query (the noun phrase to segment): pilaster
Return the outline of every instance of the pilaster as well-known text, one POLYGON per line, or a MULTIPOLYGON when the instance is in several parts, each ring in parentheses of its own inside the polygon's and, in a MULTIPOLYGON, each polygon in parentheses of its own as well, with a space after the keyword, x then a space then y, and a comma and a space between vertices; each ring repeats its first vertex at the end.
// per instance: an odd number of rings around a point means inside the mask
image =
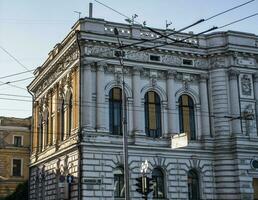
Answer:
POLYGON ((232 121, 231 119, 232 130, 232 134, 241 134, 242 130, 241 131, 241 126, 240 115, 241 115, 240 111, 239 92, 238 83, 238 79, 239 71, 237 70, 231 69, 228 71, 229 79, 230 97, 231 105, 230 103, 231 113, 232 121))
POLYGON ((168 104, 168 133, 171 134, 175 134, 179 132, 179 130, 176 118, 177 115, 175 114, 176 110, 176 106, 175 89, 175 79, 177 72, 174 70, 168 70, 167 75, 167 86, 168 104))
POLYGON ((87 129, 93 129, 92 118, 92 76, 91 67, 93 63, 83 61, 83 85, 81 86, 82 88, 82 104, 84 112, 82 114, 82 126, 87 129))
POLYGON ((133 88, 133 130, 135 134, 143 134, 144 130, 144 119, 141 118, 141 113, 143 110, 141 107, 141 103, 140 86, 140 74, 141 68, 137 67, 136 66, 133 70, 133 82, 132 80, 133 88))
POLYGON ((200 102, 201 120, 201 125, 202 133, 201 138, 209 138, 210 136, 210 129, 209 112, 208 95, 207 84, 208 74, 202 74, 200 75, 199 84, 200 102))
POLYGON ((97 94, 96 99, 97 103, 96 107, 97 109, 96 116, 97 114, 96 129, 100 131, 105 129, 104 119, 105 115, 104 112, 105 114, 104 102, 105 104, 104 87, 104 65, 106 64, 101 63, 97 66, 97 79, 96 77, 97 94))

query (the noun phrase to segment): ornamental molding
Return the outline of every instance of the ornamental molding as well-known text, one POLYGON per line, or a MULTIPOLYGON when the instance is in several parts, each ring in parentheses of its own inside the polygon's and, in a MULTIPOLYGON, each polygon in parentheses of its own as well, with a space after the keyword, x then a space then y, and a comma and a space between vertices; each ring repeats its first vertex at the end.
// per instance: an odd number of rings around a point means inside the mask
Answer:
MULTIPOLYGON (((73 63, 79 60, 79 53, 77 49, 73 49, 73 52, 70 52, 70 54, 63 58, 58 60, 52 67, 51 70, 48 71, 48 74, 46 74, 41 77, 40 76, 40 80, 37 84, 38 86, 35 90, 35 96, 37 97, 43 93, 47 87, 48 87, 58 79, 73 63)), ((71 71, 70 71, 67 73, 71 73, 71 71)))
MULTIPOLYGON (((127 60, 132 60, 142 62, 161 64, 169 65, 182 66, 182 59, 185 58, 189 57, 189 59, 193 59, 194 61, 194 66, 190 66, 192 67, 203 68, 208 68, 208 60, 206 59, 202 56, 198 54, 192 54, 185 52, 179 52, 164 50, 157 50, 159 51, 152 50, 152 52, 147 52, 141 51, 137 48, 133 49, 124 49, 125 55, 124 59, 127 60), (150 55, 154 55, 153 54, 160 56, 160 61, 150 61, 150 55)), ((83 57, 92 56, 106 58, 116 58, 115 53, 119 49, 115 48, 114 43, 111 48, 109 44, 109 46, 104 46, 100 44, 93 44, 89 43, 85 48, 85 55, 83 55, 83 57)))
POLYGON ((221 68, 227 67, 226 66, 226 59, 225 57, 213 56, 215 57, 211 57, 209 61, 210 61, 210 65, 212 69, 221 68))
POLYGON ((247 98, 252 99, 254 98, 253 85, 253 79, 252 74, 241 74, 239 75, 240 97, 243 98, 247 98))

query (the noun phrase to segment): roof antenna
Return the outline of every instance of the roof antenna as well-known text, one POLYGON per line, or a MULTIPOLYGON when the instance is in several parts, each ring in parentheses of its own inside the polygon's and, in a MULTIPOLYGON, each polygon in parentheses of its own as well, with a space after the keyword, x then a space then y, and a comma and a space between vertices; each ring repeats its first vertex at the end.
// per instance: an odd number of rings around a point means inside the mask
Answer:
POLYGON ((167 21, 166 19, 166 28, 167 30, 169 26, 173 24, 172 23, 171 21, 167 21))
POLYGON ((80 20, 81 16, 81 12, 77 11, 74 11, 74 13, 77 13, 80 20))

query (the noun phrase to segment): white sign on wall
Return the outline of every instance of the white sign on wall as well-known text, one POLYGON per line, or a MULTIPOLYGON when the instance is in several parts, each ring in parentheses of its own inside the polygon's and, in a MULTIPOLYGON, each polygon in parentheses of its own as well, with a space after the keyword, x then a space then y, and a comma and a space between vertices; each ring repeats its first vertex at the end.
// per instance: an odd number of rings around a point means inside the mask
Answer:
POLYGON ((180 148, 188 146, 188 137, 186 133, 178 133, 180 134, 173 135, 171 138, 171 148, 174 149, 180 148))

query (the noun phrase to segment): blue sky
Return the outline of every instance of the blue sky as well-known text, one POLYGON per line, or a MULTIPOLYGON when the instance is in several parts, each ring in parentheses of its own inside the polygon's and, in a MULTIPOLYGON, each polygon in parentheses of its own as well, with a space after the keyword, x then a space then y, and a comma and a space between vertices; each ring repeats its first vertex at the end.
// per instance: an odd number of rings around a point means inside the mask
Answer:
MULTIPOLYGON (((82 12, 81 17, 88 16, 88 8, 89 0, 74 0, 72 1, 64 0, 0 0, 0 46, 16 58, 28 69, 33 69, 41 65, 47 57, 49 51, 59 42, 64 38, 78 18, 78 16, 74 11, 82 12)), ((165 20, 173 22, 170 28, 174 28, 178 29, 188 25, 202 18, 207 18, 215 14, 248 1, 244 0, 132 0, 128 1, 116 0, 98 0, 128 16, 138 15, 137 21, 146 21, 148 26, 160 28, 165 28, 165 20)), ((25 81, 20 81, 12 83, 22 88, 16 88, 0 82, 0 116, 6 116, 27 117, 31 115, 31 107, 30 98, 25 97, 9 96, 16 95, 30 96, 26 90, 26 87, 32 79, 25 81), (24 100, 26 102, 14 100, 5 100, 2 98, 8 98, 24 100)), ((241 18, 258 12, 258 2, 257 0, 247 5, 188 30, 189 31, 199 32, 207 29, 215 25, 220 26, 241 18)), ((32 77, 33 73, 28 73, 4 79, 1 77, 25 71, 24 67, 19 64, 9 55, 0 48, 0 68, 1 70, 0 81, 5 82, 18 80, 32 77)), ((94 4, 93 13, 93 17, 100 18, 110 21, 125 22, 123 17, 94 1, 90 1, 94 4)), ((233 30, 245 32, 250 32, 258 35, 258 16, 228 27, 222 30, 233 30)))

